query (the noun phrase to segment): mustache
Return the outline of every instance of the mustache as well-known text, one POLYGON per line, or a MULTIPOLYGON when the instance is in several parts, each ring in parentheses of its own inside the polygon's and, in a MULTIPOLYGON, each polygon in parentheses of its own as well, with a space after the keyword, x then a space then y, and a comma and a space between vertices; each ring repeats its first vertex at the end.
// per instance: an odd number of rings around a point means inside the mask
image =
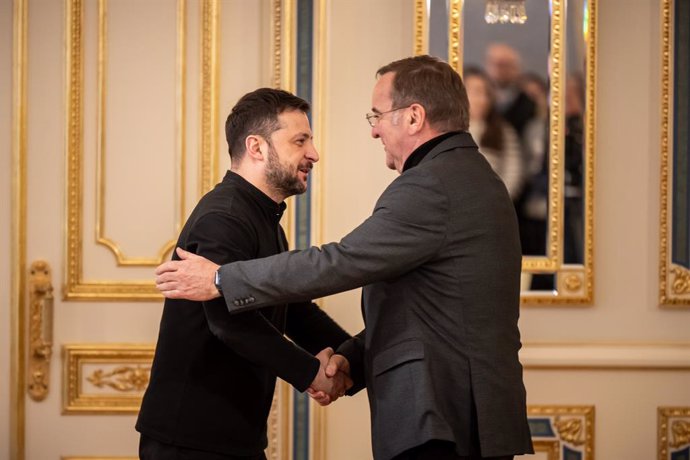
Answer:
POLYGON ((299 165, 298 169, 301 170, 305 170, 303 169, 309 170, 309 171, 313 169, 313 163, 309 161, 308 162, 302 163, 299 165))

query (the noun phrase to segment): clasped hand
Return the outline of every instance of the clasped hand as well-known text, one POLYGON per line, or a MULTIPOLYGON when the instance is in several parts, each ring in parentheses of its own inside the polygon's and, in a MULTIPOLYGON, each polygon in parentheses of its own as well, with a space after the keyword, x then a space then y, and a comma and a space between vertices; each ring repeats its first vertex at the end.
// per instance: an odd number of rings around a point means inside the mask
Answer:
POLYGON ((328 347, 317 354, 316 357, 320 363, 319 370, 313 382, 307 390, 307 393, 320 405, 325 406, 343 396, 348 389, 352 387, 353 383, 350 377, 350 369, 348 360, 342 355, 335 354, 332 348, 328 347))

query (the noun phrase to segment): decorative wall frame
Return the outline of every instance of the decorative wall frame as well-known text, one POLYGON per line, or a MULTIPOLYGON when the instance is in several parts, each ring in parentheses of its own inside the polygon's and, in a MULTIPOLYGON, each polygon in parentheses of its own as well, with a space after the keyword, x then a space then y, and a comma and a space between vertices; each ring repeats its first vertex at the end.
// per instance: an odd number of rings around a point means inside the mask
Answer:
POLYGON ((690 54, 688 50, 690 43, 690 6, 687 2, 672 0, 663 0, 661 4, 662 30, 662 51, 661 132, 660 230, 659 303, 664 308, 690 308, 690 185, 690 146, 688 142, 690 134, 690 94, 689 90, 690 70, 690 54))
MULTIPOLYGON (((564 52, 567 46, 566 15, 567 3, 562 0, 549 1, 551 9, 550 30, 550 73, 549 168, 549 187, 546 256, 523 256, 523 274, 529 277, 535 275, 554 276, 553 289, 545 290, 535 290, 523 289, 521 296, 524 305, 579 305, 592 303, 594 286, 593 265, 594 255, 593 238, 594 154, 596 65, 597 19, 597 0, 587 0, 583 27, 585 39, 586 57, 584 80, 585 89, 584 100, 585 109, 583 138, 584 142, 583 157, 583 246, 582 263, 564 263, 564 160, 566 61, 564 52)), ((462 73, 464 51, 463 30, 463 12, 465 4, 464 0, 450 0, 446 5, 448 52, 443 56, 457 71, 462 73)), ((424 0, 414 0, 414 54, 424 54, 429 52, 430 25, 429 18, 429 2, 424 0)))
POLYGON ((660 407, 657 409, 658 419, 658 460, 681 460, 690 458, 690 407, 660 407))
POLYGON ((63 360, 62 388, 63 392, 63 414, 87 413, 92 414, 137 413, 141 403, 141 399, 149 381, 154 349, 152 345, 110 344, 69 344, 63 346, 62 356, 63 360))
MULTIPOLYGON (((101 280, 87 281, 84 276, 83 263, 84 220, 83 197, 86 192, 84 188, 84 62, 84 43, 83 32, 84 2, 80 0, 65 0, 66 10, 67 128, 66 146, 67 154, 67 195, 65 280, 63 294, 65 300, 79 300, 158 301, 162 298, 151 281, 101 280)), ((217 162, 217 105, 218 91, 217 64, 218 42, 218 0, 203 0, 202 6, 201 75, 201 98, 202 102, 200 171, 200 192, 207 190, 215 183, 215 166, 217 162)), ((99 0, 99 119, 99 152, 97 241, 110 248, 116 257, 118 265, 143 266, 158 265, 174 246, 174 239, 162 245, 157 257, 153 259, 127 258, 114 242, 103 235, 103 147, 104 73, 106 0, 99 0)), ((178 96, 179 100, 177 118, 181 161, 184 162, 184 105, 185 93, 184 64, 184 45, 186 0, 178 0, 178 96)), ((183 179, 186 168, 182 167, 179 173, 183 179)), ((180 193, 184 194, 183 180, 180 193)), ((184 210, 180 210, 180 216, 184 216, 184 210)))
POLYGON ((536 452, 547 452, 549 460, 594 460, 594 434, 595 412, 594 406, 552 406, 530 405, 528 409, 528 420, 536 452))

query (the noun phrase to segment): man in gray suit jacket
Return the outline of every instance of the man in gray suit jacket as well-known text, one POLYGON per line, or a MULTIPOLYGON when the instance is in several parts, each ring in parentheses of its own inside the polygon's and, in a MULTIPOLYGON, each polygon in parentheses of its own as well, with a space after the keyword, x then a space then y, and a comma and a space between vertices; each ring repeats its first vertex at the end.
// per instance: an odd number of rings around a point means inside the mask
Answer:
MULTIPOLYGON (((169 262, 158 268, 157 286, 167 296, 198 300, 223 295, 231 312, 319 297, 363 286, 363 311, 366 329, 338 349, 331 369, 349 370, 355 383, 349 394, 367 387, 371 411, 373 452, 376 459, 511 459, 515 454, 533 453, 526 413, 526 400, 518 351, 521 345, 518 327, 521 254, 515 213, 504 184, 493 171, 468 133, 468 101, 461 78, 450 66, 434 57, 422 56, 398 60, 379 69, 368 120, 374 137, 383 141, 387 166, 400 173, 379 199, 371 216, 339 242, 271 257, 219 266, 198 257, 182 253, 183 261, 169 262)), ((328 403, 328 396, 315 394, 318 401, 328 403)))

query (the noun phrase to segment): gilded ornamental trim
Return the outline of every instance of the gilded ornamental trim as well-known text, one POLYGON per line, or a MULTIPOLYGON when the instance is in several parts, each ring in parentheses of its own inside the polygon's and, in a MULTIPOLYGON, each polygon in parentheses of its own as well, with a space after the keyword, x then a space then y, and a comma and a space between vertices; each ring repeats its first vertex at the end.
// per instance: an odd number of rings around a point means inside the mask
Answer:
POLYGON ((594 406, 528 405, 528 420, 536 452, 548 452, 548 459, 559 460, 567 458, 570 452, 583 460, 594 460, 594 434, 595 412, 594 406))
MULTIPOLYGON (((545 256, 523 256, 522 271, 530 273, 554 274, 557 287, 556 291, 524 291, 521 298, 524 305, 572 305, 591 304, 593 300, 594 281, 593 272, 593 219, 595 115, 597 24, 597 0, 591 0, 588 4, 589 12, 586 38, 586 96, 584 146, 583 156, 585 165, 584 178, 584 252, 582 265, 563 265, 562 247, 563 227, 563 192, 560 179, 564 176, 563 148, 564 144, 563 99, 565 76, 565 62, 563 56, 566 3, 562 0, 553 0, 550 31, 552 74, 550 92, 551 96, 551 111, 549 147, 551 153, 549 182, 560 186, 552 187, 549 196, 549 210, 547 252, 545 256)), ((462 28, 464 0, 451 0, 448 5, 449 21, 449 63, 460 72, 463 64, 463 33, 462 28)), ((428 53, 428 18, 427 5, 424 0, 414 0, 414 55, 428 53)))
POLYGON ((12 156, 11 212, 12 220, 10 228, 10 281, 9 334, 13 348, 10 352, 9 373, 9 442, 8 451, 11 459, 24 460, 25 452, 26 399, 25 392, 27 381, 26 375, 27 355, 27 301, 24 290, 28 279, 27 271, 27 122, 28 12, 28 0, 15 0, 13 4, 12 67, 12 156))
MULTIPOLYGON (((152 282, 135 280, 85 280, 83 267, 83 197, 84 191, 83 150, 84 127, 83 112, 84 73, 83 56, 83 28, 84 6, 82 0, 66 0, 66 100, 67 120, 66 133, 67 195, 65 280, 63 294, 65 300, 160 301, 161 297, 152 282)), ((202 143, 200 188, 207 187, 215 178, 214 168, 216 163, 213 159, 218 153, 215 148, 218 87, 217 73, 218 31, 218 0, 203 0, 201 55, 204 60, 201 71, 202 116, 202 143)), ((182 112, 184 96, 181 100, 176 118, 180 135, 178 140, 184 161, 184 138, 185 124, 182 112)), ((184 18, 180 17, 185 9, 186 0, 178 0, 178 50, 182 46, 180 36, 186 29, 184 18)), ((161 250, 155 262, 136 260, 128 262, 121 257, 120 265, 149 265, 158 263, 162 253, 169 251, 174 243, 168 242, 161 250)), ((178 52, 178 69, 184 66, 184 59, 178 52)), ((180 216, 184 215, 184 199, 180 206, 180 216)), ((101 22, 105 10, 100 10, 101 22)), ((180 193, 184 195, 184 184, 180 193)))
POLYGON ((69 344, 63 346, 63 413, 68 414, 82 413, 95 414, 126 413, 137 413, 141 403, 141 399, 150 379, 151 363, 153 359, 154 349, 153 345, 107 344, 69 344))
POLYGON ((177 221, 172 238, 161 245, 155 257, 128 257, 122 248, 121 244, 106 235, 105 199, 107 182, 105 167, 107 150, 106 145, 106 127, 108 48, 108 0, 98 0, 98 40, 97 73, 97 107, 98 119, 97 123, 96 188, 96 243, 108 248, 114 255, 118 266, 156 266, 163 262, 175 246, 177 234, 182 225, 185 214, 185 192, 186 170, 185 128, 186 124, 185 110, 186 88, 186 0, 177 0, 177 15, 176 86, 176 119, 175 128, 177 157, 179 162, 177 167, 179 188, 178 195, 179 207, 177 221))
POLYGON ((659 407, 657 410, 657 420, 658 456, 658 460, 671 460, 675 458, 686 458, 690 453, 690 407, 659 407))
POLYGON ((674 25, 673 0, 662 0, 661 5, 662 29, 662 41, 661 118, 661 156, 660 189, 660 254, 659 277, 659 302, 662 307, 673 308, 690 308, 690 270, 684 267, 672 263, 670 254, 672 245, 671 224, 673 219, 671 206, 672 202, 671 196, 673 185, 673 162, 671 158, 673 147, 673 101, 674 37, 673 23, 674 25))

